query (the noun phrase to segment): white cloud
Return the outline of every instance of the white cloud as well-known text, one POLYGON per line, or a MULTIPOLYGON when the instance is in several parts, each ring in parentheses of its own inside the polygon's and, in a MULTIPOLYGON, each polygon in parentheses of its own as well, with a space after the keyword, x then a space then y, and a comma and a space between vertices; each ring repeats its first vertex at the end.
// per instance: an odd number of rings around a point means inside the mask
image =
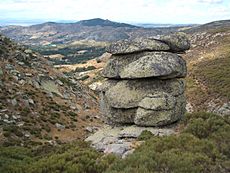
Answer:
POLYGON ((215 20, 230 18, 230 4, 227 4, 228 0, 158 0, 5 0, 0 2, 0 19, 10 18, 15 19, 34 19, 57 20, 78 20, 98 17, 117 21, 132 22, 142 22, 165 23, 202 23, 215 20))
POLYGON ((198 0, 198 2, 205 3, 214 4, 221 3, 225 2, 222 0, 198 0))

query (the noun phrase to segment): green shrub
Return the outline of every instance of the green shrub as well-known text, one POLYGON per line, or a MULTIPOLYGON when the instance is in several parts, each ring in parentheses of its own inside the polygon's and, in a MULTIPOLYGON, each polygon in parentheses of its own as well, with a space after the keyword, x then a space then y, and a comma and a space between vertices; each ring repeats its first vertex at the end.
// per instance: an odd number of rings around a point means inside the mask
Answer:
POLYGON ((79 67, 75 68, 74 72, 84 72, 85 71, 85 67, 79 67))
POLYGON ((86 76, 82 76, 79 80, 82 80, 83 81, 89 78, 89 75, 84 75, 86 76))
POLYGON ((153 137, 153 135, 150 131, 144 130, 138 138, 138 140, 147 140, 152 137, 153 137))
POLYGON ((69 85, 67 86, 72 86, 73 84, 68 78, 60 77, 59 80, 64 84, 69 85))
POLYGON ((24 168, 26 168, 24 167, 34 159, 30 158, 32 157, 32 153, 30 149, 25 148, 21 147, 0 147, 0 172, 3 173, 21 173, 26 172, 24 168))
POLYGON ((4 137, 8 137, 12 134, 10 132, 6 131, 7 132, 3 132, 4 137))
MULTIPOLYGON (((159 172, 192 173, 227 172, 230 168, 230 131, 229 118, 223 118, 214 114, 206 113, 202 113, 187 114, 185 118, 181 123, 186 127, 181 134, 162 137, 151 137, 132 154, 123 160, 118 160, 107 169, 106 173, 130 173, 128 172, 138 173, 142 172, 147 173, 159 172)), ((148 133, 144 132, 139 138, 149 138, 148 133)))
POLYGON ((46 134, 42 137, 47 140, 52 140, 52 137, 50 135, 46 134))
POLYGON ((78 116, 76 115, 78 114, 72 111, 70 111, 68 112, 69 116, 74 117, 78 116))
POLYGON ((84 71, 88 71, 96 69, 96 67, 94 66, 90 66, 86 67, 86 70, 84 71))
POLYGON ((44 125, 42 128, 47 132, 50 132, 51 130, 51 129, 48 125, 44 125))
POLYGON ((28 107, 24 107, 21 112, 21 113, 23 116, 27 116, 30 112, 30 109, 28 107))
POLYGON ((195 136, 199 138, 206 138, 210 137, 210 135, 216 132, 224 127, 227 127, 227 125, 224 119, 217 115, 210 113, 203 113, 205 112, 201 113, 188 114, 185 121, 186 121, 187 127, 184 132, 193 134, 195 136))
POLYGON ((117 157, 110 155, 104 156, 93 149, 89 147, 89 145, 83 142, 77 142, 79 143, 68 144, 61 146, 47 146, 38 148, 34 150, 21 147, 0 147, 0 172, 3 173, 60 173, 64 172, 73 173, 100 173, 104 171, 117 157))
POLYGON ((2 46, 0 46, 0 55, 5 53, 6 51, 4 47, 2 46))
MULTIPOLYGON (((0 147, 0 173, 45 173, 60 173, 64 172, 73 173, 103 173, 101 172, 110 173, 167 173, 213 173, 218 172, 222 173, 229 172, 230 166, 230 132, 229 117, 221 117, 214 114, 206 113, 199 113, 187 114, 181 123, 184 128, 180 134, 168 136, 160 137, 153 136, 150 132, 143 131, 139 139, 147 141, 136 149, 133 154, 128 155, 125 159, 120 159, 112 155, 104 155, 89 147, 88 143, 82 142, 77 142, 70 144, 63 144, 60 146, 45 146, 28 149, 21 147, 0 147)), ((12 142, 16 141, 8 141, 12 142)))

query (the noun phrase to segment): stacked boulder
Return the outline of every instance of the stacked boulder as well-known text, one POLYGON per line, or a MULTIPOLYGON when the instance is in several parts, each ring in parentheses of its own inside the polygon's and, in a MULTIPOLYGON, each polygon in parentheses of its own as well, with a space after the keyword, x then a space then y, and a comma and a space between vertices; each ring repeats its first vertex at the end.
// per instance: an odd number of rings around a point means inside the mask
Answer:
POLYGON ((158 39, 148 38, 141 38, 131 41, 125 40, 114 43, 107 50, 112 55, 102 72, 102 75, 107 79, 102 86, 101 91, 101 109, 107 123, 116 125, 121 124, 135 124, 139 126, 161 126, 170 124, 180 119, 185 112, 185 108, 186 102, 184 94, 185 88, 184 78, 187 72, 186 67, 186 62, 176 53, 183 53, 191 47, 188 39, 184 33, 177 33, 166 36, 162 36, 158 39))

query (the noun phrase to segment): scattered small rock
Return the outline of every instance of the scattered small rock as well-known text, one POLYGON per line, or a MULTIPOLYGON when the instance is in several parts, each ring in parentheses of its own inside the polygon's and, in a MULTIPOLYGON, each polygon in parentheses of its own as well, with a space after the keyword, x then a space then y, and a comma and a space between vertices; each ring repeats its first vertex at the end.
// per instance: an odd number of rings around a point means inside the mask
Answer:
POLYGON ((27 54, 32 54, 34 52, 32 50, 28 49, 27 48, 24 52, 27 54))
POLYGON ((56 128, 61 129, 61 130, 65 129, 65 125, 59 124, 60 123, 55 123, 56 128))
POLYGON ((15 98, 11 100, 12 105, 15 106, 18 104, 17 100, 15 98))
POLYGON ((89 126, 85 128, 85 130, 91 133, 97 132, 96 131, 100 128, 93 126, 89 126))

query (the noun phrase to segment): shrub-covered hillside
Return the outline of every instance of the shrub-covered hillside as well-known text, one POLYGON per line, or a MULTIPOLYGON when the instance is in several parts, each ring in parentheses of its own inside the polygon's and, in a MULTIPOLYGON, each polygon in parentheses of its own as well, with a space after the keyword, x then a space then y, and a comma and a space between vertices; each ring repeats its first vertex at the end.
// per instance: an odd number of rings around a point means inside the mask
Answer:
POLYGON ((230 67, 230 27, 226 28, 218 29, 213 28, 212 30, 200 32, 196 32, 191 34, 191 40, 192 46, 190 50, 183 56, 187 62, 188 69, 187 84, 187 89, 186 93, 188 102, 190 102, 193 107, 193 110, 196 111, 205 110, 215 112, 221 114, 221 108, 225 104, 229 105, 230 93, 229 86, 230 88, 230 78, 229 74, 230 70, 229 65, 230 67))
POLYGON ((0 147, 0 172, 3 173, 43 173, 47 172, 52 173, 61 173, 65 172, 72 173, 99 173, 103 172, 110 173, 170 173, 207 173, 226 173, 230 171, 230 121, 229 117, 221 117, 214 114, 204 113, 195 113, 193 114, 188 114, 180 124, 182 131, 179 135, 175 135, 166 137, 155 137, 148 133, 144 132, 140 138, 140 140, 147 139, 145 143, 138 148, 135 152, 124 159, 119 159, 112 155, 103 156, 102 154, 90 148, 88 144, 82 143, 76 143, 53 147, 47 146, 40 148, 33 149, 20 147, 0 147))
POLYGON ((73 76, 68 76, 56 70, 51 66, 50 62, 45 59, 39 54, 14 43, 4 36, 0 35, 0 145, 9 146, 22 146, 41 145, 48 142, 53 144, 72 141, 78 139, 83 139, 87 133, 86 128, 90 126, 100 126, 98 100, 96 95, 86 87, 80 83, 80 81, 73 76))

